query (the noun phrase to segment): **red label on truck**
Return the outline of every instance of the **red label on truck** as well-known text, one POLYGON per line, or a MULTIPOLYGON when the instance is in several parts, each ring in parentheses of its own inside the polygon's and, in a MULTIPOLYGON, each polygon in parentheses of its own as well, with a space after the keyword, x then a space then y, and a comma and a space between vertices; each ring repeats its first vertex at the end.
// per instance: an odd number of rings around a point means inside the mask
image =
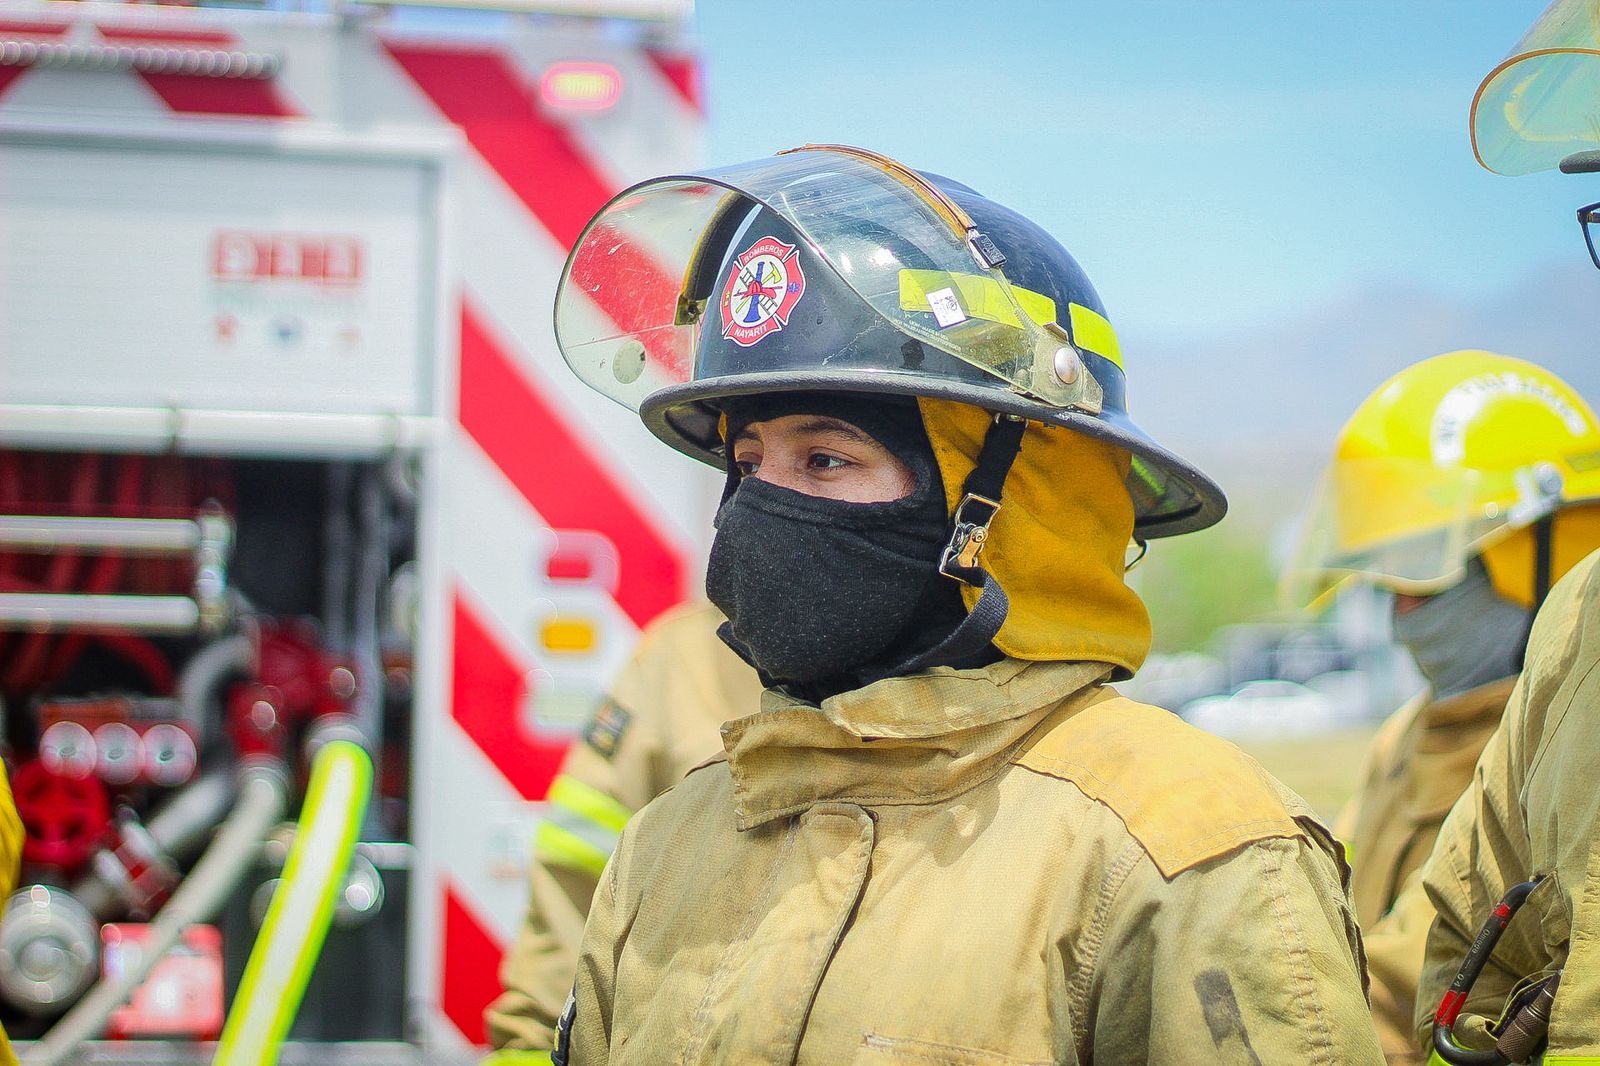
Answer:
POLYGON ((355 287, 362 283, 365 256, 362 242, 358 237, 347 235, 307 235, 223 230, 214 235, 212 254, 212 273, 215 280, 227 282, 307 282, 326 286, 355 287))

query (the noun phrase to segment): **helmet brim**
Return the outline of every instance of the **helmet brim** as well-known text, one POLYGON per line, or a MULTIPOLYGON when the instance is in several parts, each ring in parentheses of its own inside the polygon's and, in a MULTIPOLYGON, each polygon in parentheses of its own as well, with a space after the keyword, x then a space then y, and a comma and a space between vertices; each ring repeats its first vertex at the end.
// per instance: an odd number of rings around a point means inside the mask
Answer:
POLYGON ((768 392, 829 391, 923 396, 969 404, 998 414, 1009 414, 1061 427, 1126 449, 1164 483, 1159 492, 1133 482, 1142 476, 1137 469, 1130 475, 1130 494, 1135 502, 1135 537, 1145 539, 1174 536, 1207 528, 1222 520, 1228 508, 1225 494, 1215 482, 1191 464, 1156 442, 1121 412, 1107 411, 1098 415, 1050 406, 1004 389, 883 371, 819 371, 801 375, 791 371, 704 379, 668 386, 648 395, 639 409, 644 424, 660 439, 682 453, 720 469, 723 465, 717 399, 768 392))

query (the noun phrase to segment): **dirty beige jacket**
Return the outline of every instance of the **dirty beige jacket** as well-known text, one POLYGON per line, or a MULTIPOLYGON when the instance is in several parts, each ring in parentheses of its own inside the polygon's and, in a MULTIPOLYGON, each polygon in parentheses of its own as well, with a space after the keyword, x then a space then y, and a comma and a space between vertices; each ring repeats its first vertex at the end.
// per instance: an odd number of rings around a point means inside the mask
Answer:
POLYGON ((1339 817, 1334 830, 1346 846, 1353 867, 1352 892, 1363 931, 1372 984, 1371 991, 1374 1018, 1389 1066, 1418 1066, 1425 1061, 1416 1047, 1413 1022, 1416 987, 1432 912, 1414 875, 1429 854, 1446 813, 1470 783, 1477 759, 1501 717, 1516 678, 1507 678, 1437 702, 1425 694, 1407 703, 1386 721, 1369 748, 1358 792, 1339 817), (1396 906, 1404 891, 1410 897, 1405 907, 1396 906))
POLYGON ((1302 803, 1234 747, 1101 686, 1106 666, 1005 660, 985 668, 892 679, 810 706, 768 691, 759 712, 723 727, 725 751, 630 822, 597 893, 584 939, 571 1018, 563 1024, 573 1063, 878 1064, 996 1066, 1042 1063, 1358 1066, 1382 1062, 1365 1001, 1359 935, 1348 904, 1341 853, 1302 803))
MULTIPOLYGON (((1415 1021, 1419 1042, 1430 1033, 1432 1015, 1475 934, 1507 888, 1538 873, 1547 876, 1510 925, 1467 1002, 1466 1012, 1496 1018, 1517 979, 1563 966, 1566 972, 1554 1004, 1546 1066, 1600 1063, 1600 580, 1600 552, 1584 560, 1557 583, 1535 622, 1522 675, 1510 699, 1501 728, 1491 737, 1467 790, 1449 814, 1421 878, 1438 916, 1428 940, 1415 1021)), ((1469 1043, 1482 1026, 1457 1024, 1458 1039, 1469 1043)))
MULTIPOLYGON (((722 746, 718 730, 722 722, 751 713, 758 705, 762 688, 753 670, 735 656, 714 634, 724 617, 711 605, 702 603, 669 611, 649 627, 612 688, 608 702, 591 719, 581 743, 573 745, 551 790, 546 818, 539 824, 529 879, 529 904, 522 927, 501 965, 502 992, 485 1014, 492 1045, 507 1052, 551 1048, 555 1021, 572 985, 583 927, 595 887, 626 819, 722 746)), ((497 1066, 541 1060, 507 1053, 490 1059, 497 1066)))

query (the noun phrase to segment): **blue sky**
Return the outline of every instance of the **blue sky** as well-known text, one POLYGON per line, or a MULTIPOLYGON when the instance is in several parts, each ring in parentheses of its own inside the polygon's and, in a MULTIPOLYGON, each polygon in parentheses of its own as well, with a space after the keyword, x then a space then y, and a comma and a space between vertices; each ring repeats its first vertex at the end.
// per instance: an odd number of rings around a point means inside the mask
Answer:
POLYGON ((1095 281, 1115 321, 1145 336, 1174 339, 1282 319, 1364 284, 1394 282, 1424 286, 1461 300, 1503 290, 1556 261, 1589 268, 1572 211, 1600 194, 1600 179, 1544 175, 1510 179, 1479 169, 1471 154, 1466 119, 1474 87, 1543 9, 1543 0, 1118 0, 1114 2, 971 0, 700 0, 697 18, 709 81, 711 162, 750 158, 810 140, 861 144, 960 179, 1038 219, 1073 251, 1095 281))

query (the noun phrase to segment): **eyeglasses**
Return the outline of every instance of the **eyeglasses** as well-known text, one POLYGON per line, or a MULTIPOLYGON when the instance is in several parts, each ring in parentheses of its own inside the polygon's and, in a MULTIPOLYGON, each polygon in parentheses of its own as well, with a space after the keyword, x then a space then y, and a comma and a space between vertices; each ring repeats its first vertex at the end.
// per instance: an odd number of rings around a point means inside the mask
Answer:
POLYGON ((1586 244, 1592 261, 1598 270, 1600 268, 1600 253, 1596 247, 1596 227, 1600 222, 1600 202, 1580 207, 1577 211, 1577 217, 1584 232, 1586 244))

